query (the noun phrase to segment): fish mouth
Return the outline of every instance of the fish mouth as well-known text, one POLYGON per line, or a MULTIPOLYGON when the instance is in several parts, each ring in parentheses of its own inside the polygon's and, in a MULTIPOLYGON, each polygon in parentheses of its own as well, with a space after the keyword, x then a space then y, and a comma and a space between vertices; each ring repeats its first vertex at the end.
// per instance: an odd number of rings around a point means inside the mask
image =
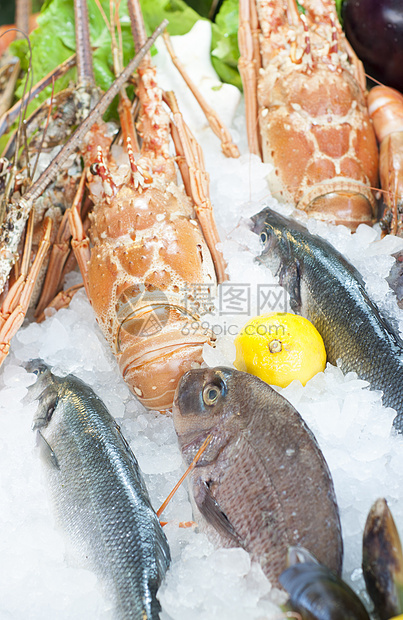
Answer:
POLYGON ((28 373, 32 373, 38 376, 38 377, 51 369, 49 367, 41 358, 34 358, 36 359, 31 359, 27 361, 22 362, 21 365, 28 373))
POLYGON ((176 388, 173 401, 172 412, 173 416, 178 416, 182 415, 182 413, 179 404, 180 397, 180 393, 183 388, 186 384, 190 375, 191 371, 190 370, 185 373, 182 376, 179 380, 176 388))
POLYGON ((35 376, 31 384, 27 386, 28 390, 27 394, 24 397, 22 402, 27 405, 29 405, 40 397, 42 393, 52 382, 52 376, 50 368, 41 358, 30 359, 30 360, 21 362, 21 366, 30 374, 36 375, 35 376))
MULTIPOLYGON (((214 442, 214 434, 218 430, 214 427, 213 429, 201 430, 199 432, 195 432, 186 438, 186 442, 182 442, 179 435, 178 439, 182 453, 186 457, 186 461, 189 466, 196 454, 209 435, 213 435, 213 444, 214 442)), ((204 453, 198 460, 194 468, 202 467, 210 464, 212 458, 207 454, 208 446, 206 446, 204 453)), ((222 450, 217 450, 216 457, 220 454, 222 450)))

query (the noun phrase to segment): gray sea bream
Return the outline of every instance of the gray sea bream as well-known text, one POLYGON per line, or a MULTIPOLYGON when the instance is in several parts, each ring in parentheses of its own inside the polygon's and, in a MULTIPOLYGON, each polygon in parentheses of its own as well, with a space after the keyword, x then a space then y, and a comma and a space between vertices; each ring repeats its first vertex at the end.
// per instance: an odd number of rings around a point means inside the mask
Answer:
POLYGON ((331 476, 325 460, 313 435, 295 408, 269 385, 253 375, 224 367, 188 371, 180 380, 176 393, 173 412, 174 422, 185 463, 189 465, 208 436, 213 437, 191 473, 191 490, 196 507, 208 526, 214 528, 224 546, 244 548, 260 563, 265 574, 275 585, 286 564, 288 547, 295 545, 306 547, 320 562, 336 572, 341 573, 343 550, 339 514, 331 476))

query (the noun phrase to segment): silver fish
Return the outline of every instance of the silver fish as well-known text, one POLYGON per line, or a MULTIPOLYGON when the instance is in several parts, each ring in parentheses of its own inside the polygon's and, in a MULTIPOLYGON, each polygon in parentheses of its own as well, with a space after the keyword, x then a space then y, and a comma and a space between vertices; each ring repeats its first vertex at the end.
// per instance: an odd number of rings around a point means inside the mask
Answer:
POLYGON ((39 404, 33 426, 46 459, 52 495, 55 503, 58 520, 71 539, 85 566, 94 570, 105 584, 106 593, 113 603, 116 619, 151 620, 159 618, 160 605, 157 599, 157 591, 170 562, 170 553, 167 541, 153 508, 137 461, 119 428, 103 403, 90 387, 71 374, 64 378, 55 377, 41 360, 33 360, 25 364, 26 371, 38 374, 37 382, 29 389, 39 396, 39 404))
POLYGON ((323 564, 340 573, 342 561, 342 542, 340 521, 331 477, 326 463, 314 437, 294 407, 266 383, 249 374, 223 367, 191 370, 183 376, 177 388, 173 411, 174 423, 185 462, 189 465, 210 433, 213 437, 190 475, 194 503, 204 519, 220 535, 220 542, 226 546, 240 546, 247 550, 261 565, 268 578, 278 585, 277 579, 286 567, 287 550, 290 545, 301 545, 311 551, 323 564))
POLYGON ((289 292, 292 310, 311 321, 323 338, 329 363, 335 364, 340 359, 342 372, 356 371, 359 377, 370 382, 371 388, 383 390, 383 404, 398 411, 393 424, 397 431, 403 432, 403 341, 367 295, 364 282, 358 271, 327 241, 309 233, 305 227, 267 208, 251 218, 254 224, 252 230, 261 237, 264 247, 258 260, 270 268, 273 273, 279 276, 279 282, 289 292))

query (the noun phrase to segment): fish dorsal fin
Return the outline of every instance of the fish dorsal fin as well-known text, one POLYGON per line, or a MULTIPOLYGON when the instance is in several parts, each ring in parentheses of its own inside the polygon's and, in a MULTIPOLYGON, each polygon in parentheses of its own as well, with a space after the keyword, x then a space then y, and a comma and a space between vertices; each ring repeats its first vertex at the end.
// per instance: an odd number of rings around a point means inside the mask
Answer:
POLYGON ((143 476, 138 463, 137 459, 132 450, 128 442, 122 433, 120 426, 115 421, 115 427, 120 440, 124 448, 129 460, 132 465, 137 477, 137 479, 143 493, 149 498, 149 493, 144 481, 143 476))
POLYGON ((403 354, 403 341, 399 333, 399 325, 398 320, 391 317, 387 317, 380 311, 375 304, 375 308, 378 310, 379 318, 384 327, 390 334, 395 343, 398 347, 402 348, 402 356, 403 354))
POLYGON ((144 496, 148 499, 150 510, 153 511, 154 525, 154 529, 156 538, 155 543, 155 557, 159 579, 155 580, 153 577, 149 582, 150 591, 156 595, 152 597, 153 603, 157 604, 156 594, 161 580, 165 574, 171 560, 169 549, 166 538, 158 518, 151 504, 148 491, 139 465, 137 459, 132 451, 128 442, 122 433, 120 426, 115 421, 115 428, 130 461, 136 474, 138 483, 144 496), (155 582, 155 586, 151 585, 155 582))
POLYGON ((58 461, 56 455, 54 451, 46 439, 45 439, 40 430, 37 430, 37 443, 40 450, 41 456, 46 463, 53 468, 60 469, 58 461))
POLYGON ((198 508, 205 519, 216 529, 224 535, 231 538, 235 542, 237 546, 241 546, 241 540, 239 536, 226 515, 221 509, 220 506, 212 494, 208 481, 203 480, 199 488, 199 492, 195 498, 198 508))

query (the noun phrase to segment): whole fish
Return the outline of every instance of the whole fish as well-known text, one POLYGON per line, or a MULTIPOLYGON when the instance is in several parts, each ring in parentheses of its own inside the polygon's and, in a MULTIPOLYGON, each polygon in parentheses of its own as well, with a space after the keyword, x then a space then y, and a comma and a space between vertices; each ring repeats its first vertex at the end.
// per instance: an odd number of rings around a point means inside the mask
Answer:
POLYGON ((309 233, 305 227, 267 208, 252 217, 254 233, 260 235, 264 248, 258 260, 279 276, 279 282, 289 293, 292 310, 310 320, 322 336, 330 363, 335 364, 339 360, 343 372, 356 371, 360 378, 369 382, 372 389, 383 390, 383 405, 393 407, 397 413, 393 423, 398 432, 403 433, 403 342, 369 297, 360 273, 327 241, 309 233))
POLYGON ((103 403, 90 387, 72 375, 61 378, 54 376, 41 360, 33 360, 24 365, 27 370, 38 375, 37 382, 30 389, 40 395, 38 408, 33 425, 48 465, 49 480, 59 522, 69 535, 86 568, 92 569, 99 575, 114 606, 115 617, 121 619, 142 620, 159 618, 160 605, 156 597, 159 586, 170 563, 170 553, 167 541, 153 508, 137 461, 119 428, 103 403))
POLYGON ((341 571, 343 549, 339 516, 332 480, 325 460, 314 437, 294 407, 266 383, 247 373, 223 367, 187 371, 177 387, 173 411, 174 423, 185 462, 189 465, 209 434, 212 438, 190 475, 194 504, 208 525, 214 527, 223 546, 241 546, 259 562, 268 578, 278 586, 278 577, 286 567, 287 550, 290 545, 302 545, 317 557, 320 562, 337 572, 341 571))

